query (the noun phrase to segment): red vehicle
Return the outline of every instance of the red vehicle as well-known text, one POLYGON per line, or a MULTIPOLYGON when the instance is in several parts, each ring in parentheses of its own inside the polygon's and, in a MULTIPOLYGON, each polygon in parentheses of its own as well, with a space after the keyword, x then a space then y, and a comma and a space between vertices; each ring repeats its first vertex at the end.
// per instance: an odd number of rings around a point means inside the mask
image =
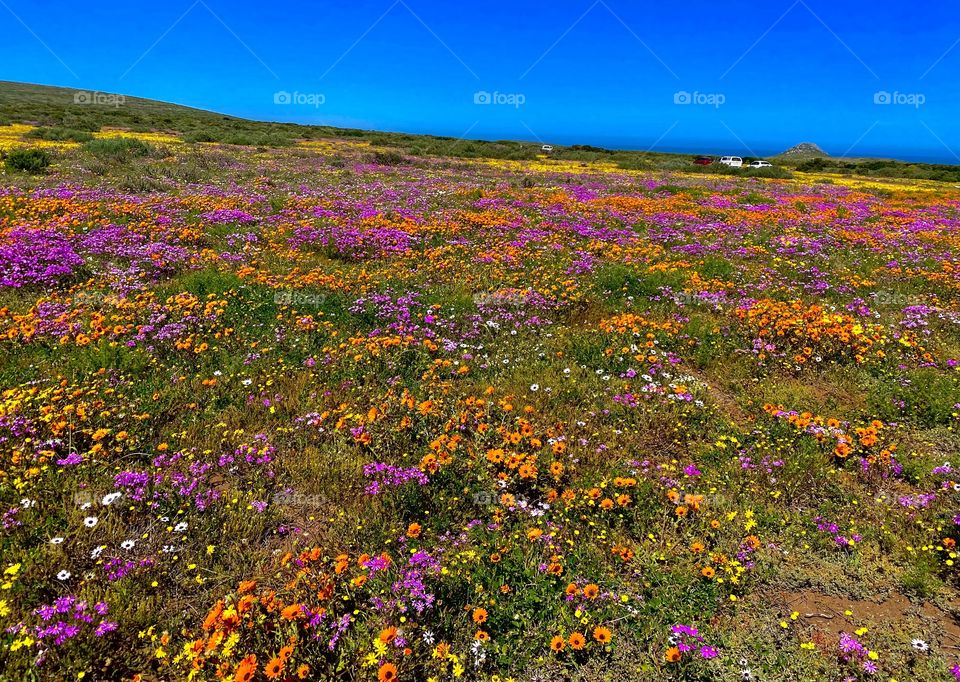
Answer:
POLYGON ((713 163, 713 159, 710 157, 703 156, 699 156, 695 158, 693 163, 697 165, 709 165, 713 163))

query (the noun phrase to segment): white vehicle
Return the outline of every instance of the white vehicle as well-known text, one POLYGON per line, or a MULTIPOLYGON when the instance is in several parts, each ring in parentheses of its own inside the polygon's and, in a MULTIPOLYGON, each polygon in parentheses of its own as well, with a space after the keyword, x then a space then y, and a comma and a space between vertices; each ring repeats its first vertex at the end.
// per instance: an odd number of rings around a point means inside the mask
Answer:
POLYGON ((543 152, 548 153, 553 151, 553 147, 552 145, 544 144, 541 148, 542 153, 543 152))
POLYGON ((765 168, 772 167, 772 164, 766 161, 761 160, 757 160, 750 163, 748 167, 753 168, 765 168))
POLYGON ((723 156, 719 161, 719 163, 733 167, 742 167, 743 163, 742 158, 737 156, 723 156))

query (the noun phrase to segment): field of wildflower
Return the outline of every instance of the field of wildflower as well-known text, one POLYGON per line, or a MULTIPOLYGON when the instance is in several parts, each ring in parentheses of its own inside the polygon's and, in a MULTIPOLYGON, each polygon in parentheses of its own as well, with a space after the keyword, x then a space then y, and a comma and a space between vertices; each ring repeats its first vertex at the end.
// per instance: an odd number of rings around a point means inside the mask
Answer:
MULTIPOLYGON (((121 162, 91 159, 75 143, 45 143, 55 158, 46 176, 0 176, 0 679, 7 680, 809 680, 960 680, 960 190, 949 185, 866 182, 803 174, 784 180, 630 171, 588 163, 395 158, 363 143, 331 140, 275 149, 184 143, 149 134, 151 187, 130 187, 121 162)), ((19 127, 7 126, 8 147, 23 144, 19 127)))

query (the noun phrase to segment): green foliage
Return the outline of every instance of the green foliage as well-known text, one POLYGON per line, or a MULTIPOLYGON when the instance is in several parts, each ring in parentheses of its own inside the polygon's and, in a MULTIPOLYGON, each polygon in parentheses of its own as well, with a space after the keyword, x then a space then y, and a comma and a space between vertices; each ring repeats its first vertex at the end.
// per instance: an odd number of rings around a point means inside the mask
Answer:
POLYGON ((374 153, 370 161, 375 164, 393 166, 404 165, 408 163, 407 159, 399 153, 391 151, 379 152, 374 153))
POLYGON ((50 157, 44 150, 33 148, 23 148, 13 150, 6 155, 5 161, 5 165, 8 171, 26 173, 34 175, 42 174, 50 164, 50 157))
POLYGON ((93 136, 89 131, 58 127, 39 127, 27 133, 25 137, 52 141, 65 141, 81 143, 87 142, 93 140, 93 136))
POLYGON ((88 152, 99 158, 111 161, 122 162, 135 158, 148 156, 156 150, 153 146, 139 139, 118 137, 117 138, 95 139, 84 143, 83 147, 84 151, 88 152))

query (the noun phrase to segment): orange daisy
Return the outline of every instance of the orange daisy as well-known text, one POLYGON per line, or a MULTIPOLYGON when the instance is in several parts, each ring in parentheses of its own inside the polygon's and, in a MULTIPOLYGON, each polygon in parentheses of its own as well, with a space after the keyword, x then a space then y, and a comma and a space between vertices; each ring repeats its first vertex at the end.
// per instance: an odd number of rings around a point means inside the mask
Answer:
POLYGON ((397 680, 397 666, 391 663, 385 663, 378 669, 378 678, 379 682, 392 682, 397 680))
POLYGON ((268 679, 273 680, 279 678, 284 669, 284 663, 278 658, 274 658, 268 662, 264 670, 264 673, 268 679))
POLYGON ((611 630, 605 627, 596 627, 593 632, 594 639, 602 644, 607 644, 611 642, 612 636, 611 630))

